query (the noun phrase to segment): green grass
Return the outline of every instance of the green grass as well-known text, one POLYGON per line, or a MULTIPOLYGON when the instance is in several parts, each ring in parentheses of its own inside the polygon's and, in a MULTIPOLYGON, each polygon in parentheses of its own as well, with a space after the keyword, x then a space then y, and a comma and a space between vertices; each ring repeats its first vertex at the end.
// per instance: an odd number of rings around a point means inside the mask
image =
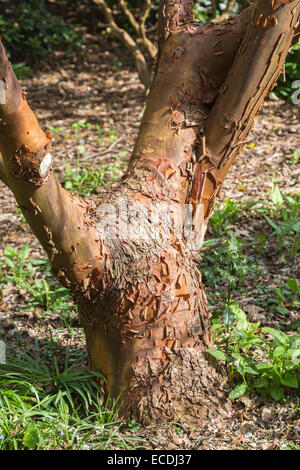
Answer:
POLYGON ((52 312, 56 312, 62 321, 65 327, 71 329, 71 322, 72 312, 77 312, 77 308, 73 303, 69 290, 61 286, 52 276, 50 271, 51 267, 49 261, 45 259, 33 259, 29 258, 29 245, 26 244, 18 251, 9 246, 5 247, 3 261, 0 262, 0 298, 1 300, 3 287, 9 282, 13 284, 25 298, 28 298, 28 302, 20 309, 29 310, 39 309, 39 315, 44 317, 52 312))
POLYGON ((143 441, 133 436, 124 436, 120 430, 124 423, 117 418, 117 412, 121 397, 112 408, 104 400, 98 380, 105 381, 101 375, 90 371, 83 365, 87 363, 86 353, 76 347, 66 347, 63 358, 58 344, 58 334, 66 328, 72 341, 83 329, 73 326, 73 319, 77 311, 68 290, 62 287, 51 277, 49 260, 31 258, 29 246, 25 244, 19 251, 9 246, 4 249, 4 257, 0 264, 0 301, 2 297, 2 291, 8 283, 13 285, 24 299, 19 306, 20 312, 30 310, 47 325, 47 318, 51 316, 51 325, 55 320, 55 326, 48 345, 41 347, 36 339, 34 352, 30 341, 23 339, 17 329, 17 340, 7 342, 7 364, 0 364, 0 450, 13 450, 34 449, 38 450, 73 449, 131 449, 143 447, 143 441))
POLYGON ((122 165, 117 159, 114 163, 109 165, 93 167, 93 166, 86 167, 76 166, 75 167, 67 166, 64 175, 64 187, 68 190, 84 197, 97 192, 100 187, 113 182, 122 175, 122 165))
POLYGON ((82 366, 82 359, 69 365, 70 356, 67 348, 63 366, 59 366, 55 356, 53 343, 50 343, 51 357, 46 361, 40 356, 38 346, 34 356, 20 350, 15 356, 12 352, 6 365, 0 365, 0 450, 11 450, 34 449, 38 450, 73 449, 107 449, 111 448, 126 449, 138 447, 143 443, 133 436, 127 437, 122 437, 120 430, 122 423, 117 417, 118 402, 110 409, 103 401, 102 393, 96 381, 100 374, 93 373, 82 366))

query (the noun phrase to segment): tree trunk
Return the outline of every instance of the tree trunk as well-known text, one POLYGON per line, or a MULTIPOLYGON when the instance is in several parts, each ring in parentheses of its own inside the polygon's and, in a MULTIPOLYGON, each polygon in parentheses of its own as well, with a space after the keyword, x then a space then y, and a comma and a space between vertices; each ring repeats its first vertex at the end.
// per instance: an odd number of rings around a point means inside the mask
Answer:
POLYGON ((47 252, 58 279, 72 290, 86 335, 91 368, 99 369, 107 378, 106 393, 114 400, 121 394, 123 415, 142 421, 159 421, 167 419, 204 420, 226 411, 226 381, 205 359, 205 349, 211 345, 210 321, 200 273, 197 267, 197 257, 215 201, 229 167, 245 142, 254 118, 265 97, 276 81, 293 40, 300 14, 300 1, 259 0, 237 17, 220 24, 201 25, 193 22, 193 2, 189 0, 161 0, 158 29, 159 41, 159 57, 146 109, 127 172, 120 182, 99 195, 98 210, 61 188, 51 168, 49 135, 40 129, 18 85, 2 48, 0 67, 7 91, 6 104, 0 107, 0 147, 3 158, 0 162, 0 176, 13 192, 27 220, 47 252))

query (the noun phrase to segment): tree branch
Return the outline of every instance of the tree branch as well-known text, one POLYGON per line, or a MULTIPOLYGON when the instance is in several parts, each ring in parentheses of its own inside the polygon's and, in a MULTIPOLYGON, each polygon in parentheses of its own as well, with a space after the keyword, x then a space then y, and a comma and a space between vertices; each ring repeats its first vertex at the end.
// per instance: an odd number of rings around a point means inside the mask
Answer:
POLYGON ((216 7, 216 3, 215 0, 211 0, 213 15, 213 19, 217 18, 216 17, 217 11, 216 7))
POLYGON ((134 40, 128 33, 128 32, 118 26, 114 20, 113 14, 111 9, 108 5, 105 0, 93 0, 95 4, 100 6, 105 16, 107 23, 108 23, 107 32, 110 33, 122 42, 132 55, 135 61, 137 69, 140 79, 144 85, 147 90, 150 86, 151 82, 151 75, 148 69, 147 63, 142 53, 137 44, 134 40))
MULTIPOLYGON (((186 166, 193 166, 194 157, 193 153, 201 138, 200 133, 203 129, 210 109, 232 65, 247 26, 251 18, 251 11, 233 19, 226 25, 210 25, 195 24, 191 30, 178 34, 164 42, 160 50, 156 72, 137 140, 131 157, 128 174, 138 174, 137 166, 154 174, 153 178, 156 178, 157 194, 161 191, 163 199, 165 189, 164 185, 174 185, 174 199, 189 203, 190 181, 186 173, 180 170, 186 166), (169 172, 172 176, 166 176, 168 183, 164 180, 164 171, 169 172), (159 168, 160 179, 156 176, 159 168)), ((143 188, 146 194, 148 188, 143 188)))
POLYGON ((217 99, 208 116, 205 132, 205 150, 199 165, 199 172, 206 175, 201 201, 205 208, 205 218, 209 218, 214 201, 221 187, 223 181, 232 163, 244 144, 253 124, 254 118, 262 105, 265 97, 275 84, 284 64, 285 59, 291 45, 294 34, 294 29, 300 18, 300 0, 289 1, 286 5, 279 0, 273 4, 266 0, 260 0, 253 8, 252 20, 237 54, 234 62, 220 91, 217 99))
POLYGON ((126 3, 124 0, 118 0, 119 3, 124 13, 128 20, 135 30, 138 35, 139 33, 139 24, 136 20, 134 16, 131 12, 126 3))
POLYGON ((50 136, 41 129, 25 98, 7 58, 1 40, 0 42, 0 75, 5 85, 5 104, 0 104, 0 151, 2 155, 0 162, 1 174, 4 169, 4 181, 13 192, 19 206, 32 229, 47 253, 57 276, 65 285, 78 289, 96 266, 101 266, 102 260, 100 256, 94 255, 99 253, 99 237, 96 232, 96 228, 90 227, 90 207, 80 199, 64 190, 58 182, 52 169, 52 153, 50 145, 50 136))
POLYGON ((152 59, 156 57, 157 50, 156 46, 151 42, 147 36, 145 27, 146 21, 150 12, 152 8, 152 0, 144 0, 144 6, 138 21, 137 21, 124 0, 119 0, 119 3, 125 15, 135 30, 138 37, 138 41, 143 45, 152 59))
POLYGON ((292 42, 292 46, 298 43, 299 41, 300 43, 300 24, 295 28, 294 32, 294 36, 292 42))
POLYGON ((236 2, 236 0, 228 0, 225 9, 219 17, 213 17, 215 18, 211 21, 215 23, 221 22, 227 19, 232 9, 236 2))
POLYGON ((152 1, 150 0, 145 0, 144 9, 143 9, 140 17, 139 26, 139 34, 147 51, 153 60, 155 58, 157 53, 157 49, 155 45, 147 37, 145 25, 146 25, 146 21, 152 8, 152 1))

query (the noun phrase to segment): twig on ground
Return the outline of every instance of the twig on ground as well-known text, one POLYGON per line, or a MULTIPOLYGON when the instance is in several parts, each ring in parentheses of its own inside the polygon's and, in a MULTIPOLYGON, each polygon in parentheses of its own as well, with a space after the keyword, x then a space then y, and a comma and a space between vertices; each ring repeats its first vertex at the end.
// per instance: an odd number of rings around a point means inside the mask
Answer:
POLYGON ((101 158, 111 153, 118 153, 118 150, 114 150, 115 147, 122 141, 123 141, 123 138, 119 138, 119 139, 111 144, 108 148, 108 149, 101 153, 96 153, 88 156, 82 159, 77 160, 80 162, 88 160, 95 157, 100 156, 101 158))

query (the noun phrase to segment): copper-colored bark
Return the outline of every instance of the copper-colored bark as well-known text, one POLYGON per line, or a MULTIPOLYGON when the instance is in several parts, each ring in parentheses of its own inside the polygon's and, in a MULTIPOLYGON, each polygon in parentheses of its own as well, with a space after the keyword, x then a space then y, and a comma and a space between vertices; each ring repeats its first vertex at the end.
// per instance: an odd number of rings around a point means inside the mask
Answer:
POLYGON ((193 22, 193 2, 189 0, 161 0, 158 29, 159 57, 147 105, 127 172, 119 183, 99 196, 99 204, 110 204, 109 208, 117 208, 120 200, 127 201, 129 209, 143 209, 139 218, 120 219, 117 238, 113 238, 114 222, 109 223, 108 233, 96 227, 101 218, 88 204, 64 190, 58 183, 52 170, 40 173, 50 151, 50 137, 40 128, 19 87, 2 49, 0 69, 7 85, 7 104, 0 107, 0 148, 3 158, 0 162, 0 178, 9 185, 34 232, 46 250, 58 278, 72 290, 86 334, 91 367, 98 367, 107 379, 106 392, 114 398, 125 388, 123 413, 141 420, 175 418, 191 406, 193 418, 203 418, 215 410, 222 400, 220 375, 207 364, 202 353, 211 342, 210 325, 200 274, 196 266, 194 248, 188 244, 180 225, 175 229, 167 215, 172 213, 174 217, 182 214, 185 203, 191 205, 193 229, 204 233, 216 198, 231 164, 243 145, 252 126, 254 117, 276 80, 297 31, 300 13, 300 1, 260 0, 237 17, 219 24, 202 25, 193 22), (148 215, 158 205, 161 217, 160 223, 153 232, 148 215), (128 222, 132 231, 123 238, 128 222))

